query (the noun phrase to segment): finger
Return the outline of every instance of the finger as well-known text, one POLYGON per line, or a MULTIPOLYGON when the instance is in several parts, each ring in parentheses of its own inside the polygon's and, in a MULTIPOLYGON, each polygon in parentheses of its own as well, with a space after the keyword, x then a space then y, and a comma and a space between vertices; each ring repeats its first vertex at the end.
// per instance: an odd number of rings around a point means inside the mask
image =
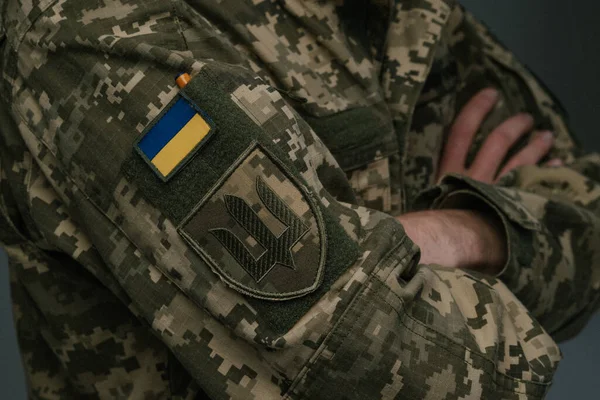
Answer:
POLYGON ((550 150, 554 142, 554 137, 551 131, 547 131, 538 133, 535 137, 529 144, 510 159, 498 175, 500 177, 512 170, 518 167, 528 165, 536 165, 550 150))
POLYGON ((564 165, 564 163, 561 159, 557 158, 553 159, 544 164, 545 166, 550 167, 559 167, 564 165))
POLYGON ((533 128, 534 122, 532 115, 522 113, 515 116, 505 121, 493 131, 485 141, 475 158, 474 162, 469 170, 472 178, 489 183, 493 181, 502 161, 510 149, 520 137, 533 128))
POLYGON ((439 175, 450 172, 462 172, 465 167, 465 161, 474 136, 485 118, 495 105, 499 97, 496 89, 489 88, 481 91, 472 98, 463 108, 457 117, 453 125, 441 159, 439 175))

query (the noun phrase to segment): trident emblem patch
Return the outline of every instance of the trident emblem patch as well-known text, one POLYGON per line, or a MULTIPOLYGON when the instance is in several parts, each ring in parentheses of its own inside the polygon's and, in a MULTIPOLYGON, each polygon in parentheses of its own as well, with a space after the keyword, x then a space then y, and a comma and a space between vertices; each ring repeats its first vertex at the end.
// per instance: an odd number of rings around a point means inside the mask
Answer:
POLYGON ((284 203, 264 181, 261 177, 256 177, 256 190, 263 205, 280 221, 286 226, 280 235, 273 234, 262 220, 242 198, 226 194, 224 199, 229 213, 265 250, 257 259, 247 250, 242 241, 235 236, 232 232, 226 229, 214 229, 210 231, 240 264, 256 282, 260 282, 276 264, 295 270, 296 268, 292 251, 292 247, 308 232, 308 228, 304 225, 299 217, 284 203))
POLYGON ((180 229, 180 233, 199 253, 226 283, 246 294, 264 299, 279 300, 297 297, 315 290, 321 281, 325 254, 322 217, 315 201, 291 174, 286 173, 277 160, 261 147, 253 145, 229 175, 224 177, 185 220, 180 229))

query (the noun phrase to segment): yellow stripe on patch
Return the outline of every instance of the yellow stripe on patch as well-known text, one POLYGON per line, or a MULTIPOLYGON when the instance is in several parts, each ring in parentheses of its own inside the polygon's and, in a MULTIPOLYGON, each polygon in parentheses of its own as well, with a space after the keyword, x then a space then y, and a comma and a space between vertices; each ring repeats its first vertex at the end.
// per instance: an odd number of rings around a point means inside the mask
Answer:
POLYGON ((197 114, 171 139, 151 161, 161 174, 166 177, 170 173, 179 165, 206 136, 210 131, 210 127, 207 123, 201 116, 197 114))

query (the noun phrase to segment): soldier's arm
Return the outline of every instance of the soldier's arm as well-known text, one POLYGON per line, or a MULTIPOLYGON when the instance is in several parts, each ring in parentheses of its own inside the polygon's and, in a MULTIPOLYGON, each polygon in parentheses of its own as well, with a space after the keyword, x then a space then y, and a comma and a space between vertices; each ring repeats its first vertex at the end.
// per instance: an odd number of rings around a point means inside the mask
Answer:
MULTIPOLYGON (((499 273, 507 261, 507 241, 502 219, 495 216, 491 210, 474 209, 472 196, 449 196, 452 201, 446 201, 442 210, 433 210, 407 213, 398 217, 410 237, 420 246, 422 254, 421 262, 476 270, 494 275, 499 273)), ((537 165, 550 151, 554 141, 551 131, 536 132, 531 140, 520 150, 504 162, 506 156, 523 136, 527 136, 533 127, 533 117, 524 113, 516 115, 504 121, 489 134, 474 158, 473 162, 467 165, 467 156, 472 147, 472 142, 486 118, 496 105, 499 97, 498 91, 487 88, 474 96, 460 112, 451 126, 449 136, 444 146, 436 179, 449 174, 459 174, 491 185, 518 166, 537 165)), ((544 166, 555 166, 563 161, 559 159, 553 159, 544 166)))
MULTIPOLYGON (((522 166, 498 181, 498 185, 491 185, 488 178, 495 178, 495 173, 483 178, 467 171, 460 174, 448 174, 439 186, 423 196, 421 206, 470 208, 484 209, 503 220, 508 240, 508 260, 498 275, 555 338, 565 339, 578 332, 597 309, 600 303, 600 157, 597 153, 585 154, 576 144, 566 123, 565 113, 556 101, 534 76, 516 60, 513 55, 499 44, 479 22, 461 10, 456 9, 447 32, 456 42, 451 44, 458 64, 463 72, 470 68, 466 85, 476 89, 480 84, 494 84, 500 91, 500 105, 491 113, 488 123, 493 124, 502 113, 525 111, 533 114, 537 128, 552 130, 555 136, 552 148, 545 160, 556 166, 559 159, 565 166, 552 168, 545 164, 522 166)), ((482 129, 476 139, 480 145, 491 138, 492 129, 482 129)), ((501 142, 508 140, 507 134, 500 134, 492 139, 501 142)), ((478 159, 471 156, 470 162, 477 165, 478 159)), ((473 156, 478 147, 472 149, 473 156)))
MULTIPOLYGON (((216 27, 184 3, 148 2, 112 2, 95 7, 88 2, 65 1, 34 10, 25 24, 9 30, 4 60, 4 86, 17 129, 6 133, 16 150, 2 171, 15 171, 8 183, 25 200, 20 211, 43 239, 32 244, 42 258, 65 258, 74 283, 84 270, 90 284, 102 285, 129 309, 175 355, 189 375, 213 398, 384 398, 471 397, 541 398, 547 390, 561 353, 552 340, 500 280, 436 266, 418 266, 419 251, 392 216, 339 201, 327 189, 350 187, 329 151, 277 90, 257 77, 239 51, 220 36, 216 27), (192 80, 181 90, 173 80, 178 72, 189 72, 192 80)), ((26 252, 16 251, 11 263, 24 292, 62 340, 45 337, 55 356, 66 365, 86 361, 85 355, 120 341, 109 338, 129 334, 110 326, 110 306, 102 309, 108 321, 99 320, 91 332, 104 331, 109 337, 101 343, 79 339, 69 317, 57 320, 51 306, 71 301, 60 277, 46 285, 39 285, 49 268, 26 252)), ((60 371, 78 376, 76 390, 92 392, 90 372, 80 367, 60 371)), ((128 383, 136 362, 129 362, 109 379, 128 383)), ((138 342, 128 350, 143 352, 148 348, 138 342)), ((82 308, 74 307, 68 311, 81 317, 82 308)))

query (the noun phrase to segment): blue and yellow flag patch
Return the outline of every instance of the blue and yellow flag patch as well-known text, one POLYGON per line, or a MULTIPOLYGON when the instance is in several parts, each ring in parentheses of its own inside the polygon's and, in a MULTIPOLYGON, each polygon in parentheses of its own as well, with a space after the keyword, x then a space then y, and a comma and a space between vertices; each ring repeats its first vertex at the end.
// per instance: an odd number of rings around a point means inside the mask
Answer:
POLYGON ((136 149, 162 180, 167 181, 191 158, 200 147, 214 132, 214 125, 211 120, 184 97, 179 96, 156 122, 146 130, 136 144, 136 149))

